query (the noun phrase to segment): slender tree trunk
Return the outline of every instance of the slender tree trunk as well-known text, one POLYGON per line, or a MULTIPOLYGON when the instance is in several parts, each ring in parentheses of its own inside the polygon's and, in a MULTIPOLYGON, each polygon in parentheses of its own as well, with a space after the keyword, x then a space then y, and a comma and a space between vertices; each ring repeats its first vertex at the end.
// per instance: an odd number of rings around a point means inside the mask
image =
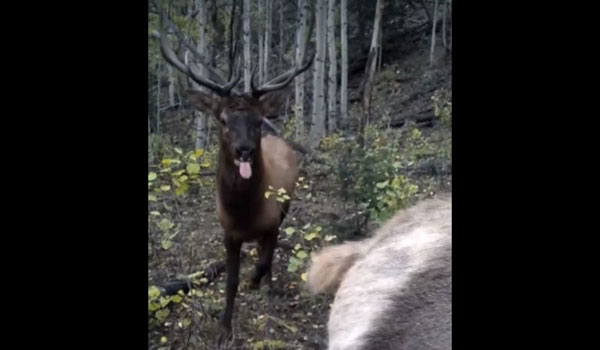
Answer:
POLYGON ((283 17, 285 0, 280 0, 279 13, 279 65, 279 69, 283 71, 283 57, 285 53, 285 48, 283 34, 283 17))
MULTIPOLYGON (((450 29, 449 42, 449 51, 452 51, 452 36, 453 32, 452 27, 452 20, 450 23, 449 31, 450 29)), ((449 8, 450 18, 452 18, 452 0, 449 0, 449 8)))
POLYGON ((341 119, 347 122, 348 118, 348 52, 347 29, 347 0, 341 0, 341 92, 341 99, 340 97, 341 102, 340 106, 341 114, 341 119))
POLYGON ((337 61, 335 31, 335 8, 336 0, 328 0, 327 29, 327 41, 329 61, 328 95, 328 130, 330 134, 335 132, 337 128, 337 61))
POLYGON ((431 45, 429 61, 430 66, 434 65, 433 64, 434 58, 434 54, 436 42, 436 29, 438 10, 438 0, 435 0, 434 4, 433 19, 432 31, 431 38, 431 45))
MULTIPOLYGON (((296 139, 300 140, 305 134, 304 97, 304 85, 305 77, 303 73, 295 77, 295 104, 294 113, 296 120, 296 139)), ((296 64, 299 65, 303 62, 305 53, 303 43, 307 34, 306 33, 307 25, 308 7, 307 0, 297 0, 298 8, 298 22, 296 36, 296 64)))
POLYGON ((313 103, 312 122, 310 136, 310 148, 316 148, 325 134, 325 119, 326 115, 325 94, 324 84, 325 76, 326 42, 326 14, 327 16, 326 0, 317 0, 316 15, 316 55, 315 70, 313 82, 313 103))
POLYGON ((446 26, 447 6, 447 0, 444 0, 443 2, 442 9, 443 7, 442 28, 442 44, 445 49, 447 49, 446 30, 446 26))
MULTIPOLYGON (((196 0, 196 7, 198 12, 197 17, 199 29, 199 36, 197 48, 203 57, 204 61, 209 63, 211 58, 207 55, 208 51, 208 36, 207 38, 208 30, 208 23, 207 19, 208 15, 206 0, 196 0)), ((195 141, 195 148, 197 149, 205 147, 207 137, 206 132, 207 118, 206 114, 195 109, 195 130, 196 134, 195 141)), ((204 77, 208 76, 208 69, 203 65, 199 63, 198 68, 199 73, 204 77)), ((207 91, 205 88, 194 83, 195 89, 202 91, 207 91)))
POLYGON ((153 164, 154 160, 153 149, 151 139, 151 135, 150 118, 150 114, 148 114, 148 160, 149 164, 153 164))
POLYGON ((168 90, 169 106, 174 106, 175 104, 175 81, 173 69, 171 65, 167 65, 168 83, 168 90))
POLYGON ((244 91, 248 94, 251 90, 250 82, 251 76, 251 63, 250 40, 250 0, 244 0, 243 7, 243 38, 244 60, 244 91))
POLYGON ((370 108, 372 84, 378 60, 379 47, 381 32, 381 25, 384 6, 383 0, 377 0, 373 33, 366 70, 366 74, 363 80, 361 88, 362 100, 363 116, 359 126, 359 141, 362 146, 364 140, 364 131, 369 122, 370 116, 370 108))
POLYGON ((235 65, 236 46, 235 48, 236 43, 234 34, 237 34, 236 27, 236 18, 237 0, 233 0, 229 26, 229 75, 228 79, 231 79, 234 73, 235 65))
POLYGON ((162 57, 158 60, 156 73, 157 81, 157 93, 156 98, 157 96, 156 105, 156 133, 159 134, 160 132, 160 107, 161 85, 161 81, 160 83, 161 75, 162 57))
POLYGON ((265 9, 266 13, 265 18, 265 24, 264 47, 264 67, 263 71, 264 75, 263 76, 264 82, 268 81, 269 71, 270 52, 272 37, 272 0, 265 0, 265 9))
POLYGON ((258 15, 260 19, 259 22, 260 24, 258 32, 258 81, 261 85, 264 81, 264 30, 265 26, 264 5, 263 0, 258 0, 258 15))

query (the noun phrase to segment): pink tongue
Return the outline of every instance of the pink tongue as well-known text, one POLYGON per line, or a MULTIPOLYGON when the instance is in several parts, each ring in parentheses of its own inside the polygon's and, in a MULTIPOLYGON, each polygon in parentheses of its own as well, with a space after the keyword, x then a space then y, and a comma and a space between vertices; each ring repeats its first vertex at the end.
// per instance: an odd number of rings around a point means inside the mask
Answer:
POLYGON ((240 162, 240 164, 239 168, 240 174, 244 179, 248 179, 251 177, 252 173, 251 167, 249 162, 240 162))

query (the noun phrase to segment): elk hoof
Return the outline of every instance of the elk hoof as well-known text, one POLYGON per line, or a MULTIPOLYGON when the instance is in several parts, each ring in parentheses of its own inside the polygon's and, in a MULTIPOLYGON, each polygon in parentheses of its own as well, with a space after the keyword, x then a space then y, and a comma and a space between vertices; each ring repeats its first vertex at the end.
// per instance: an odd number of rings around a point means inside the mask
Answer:
POLYGON ((230 327, 227 326, 223 324, 221 324, 219 333, 216 338, 215 341, 215 345, 216 349, 228 349, 233 343, 233 334, 230 327))

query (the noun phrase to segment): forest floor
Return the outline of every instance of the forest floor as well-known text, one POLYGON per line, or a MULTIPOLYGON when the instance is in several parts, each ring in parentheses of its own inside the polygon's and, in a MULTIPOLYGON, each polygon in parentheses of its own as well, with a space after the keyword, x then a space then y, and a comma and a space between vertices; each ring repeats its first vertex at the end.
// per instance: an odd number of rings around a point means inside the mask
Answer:
MULTIPOLYGON (((371 219, 365 226, 356 208, 341 197, 337 178, 331 175, 328 165, 305 161, 302 165, 302 181, 298 192, 293 197, 290 212, 281 227, 280 238, 285 247, 276 249, 273 265, 272 290, 264 285, 258 292, 248 289, 248 279, 257 261, 255 244, 244 244, 240 272, 240 283, 233 320, 234 337, 231 349, 326 349, 328 314, 333 297, 325 295, 311 295, 305 290, 303 276, 311 254, 324 245, 335 244, 347 238, 355 238, 368 234, 380 224, 371 219)), ((148 286, 162 286, 168 281, 195 274, 192 292, 173 299, 157 297, 160 307, 149 312, 148 349, 212 349, 212 343, 218 331, 218 316, 224 307, 225 273, 201 274, 208 268, 224 260, 223 233, 216 216, 214 176, 204 178, 205 185, 183 196, 163 192, 159 200, 149 202, 149 237, 148 286)), ((373 106, 375 119, 387 118, 389 131, 403 138, 403 119, 412 116, 425 139, 434 144, 451 144, 451 128, 435 120, 428 120, 426 116, 433 113, 433 102, 431 98, 435 90, 444 87, 451 91, 451 59, 441 54, 433 68, 429 67, 428 39, 423 38, 408 51, 385 64, 376 78, 373 106)), ((435 163, 428 172, 407 174, 410 180, 419 185, 418 198, 423 198, 439 191, 451 191, 451 170, 444 174, 435 163)), ((434 155, 420 164, 440 159, 434 155)), ((444 166, 451 166, 451 157, 444 166)))

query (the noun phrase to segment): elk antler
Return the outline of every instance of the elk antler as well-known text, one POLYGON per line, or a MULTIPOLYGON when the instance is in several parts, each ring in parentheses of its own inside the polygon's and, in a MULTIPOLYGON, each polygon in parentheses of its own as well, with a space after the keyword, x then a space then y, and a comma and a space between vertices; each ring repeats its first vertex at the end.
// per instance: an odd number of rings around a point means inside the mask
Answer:
MULTIPOLYGON (((265 93, 282 89, 288 86, 293 79, 308 69, 313 62, 315 56, 315 52, 313 52, 309 59, 305 63, 300 66, 296 66, 292 69, 282 74, 262 85, 258 88, 254 83, 254 76, 256 71, 253 72, 251 82, 252 96, 258 98, 265 93)), ((314 18, 314 12, 312 8, 312 4, 311 3, 309 11, 311 14, 311 19, 308 32, 303 43, 302 51, 305 52, 311 37, 314 26, 315 19, 314 18)))
POLYGON ((161 32, 157 35, 159 39, 161 52, 167 62, 180 71, 188 76, 194 81, 200 85, 209 89, 221 96, 229 96, 241 78, 240 69, 236 69, 236 73, 231 81, 226 83, 224 79, 214 70, 207 64, 203 57, 183 36, 172 22, 166 18, 166 14, 163 8, 159 8, 160 16, 160 20, 159 24, 161 32), (169 45, 166 33, 162 31, 164 27, 164 22, 168 22, 169 26, 184 45, 197 57, 199 62, 208 68, 209 72, 219 80, 220 84, 209 80, 203 77, 192 69, 188 64, 184 64, 177 56, 173 50, 169 45))

